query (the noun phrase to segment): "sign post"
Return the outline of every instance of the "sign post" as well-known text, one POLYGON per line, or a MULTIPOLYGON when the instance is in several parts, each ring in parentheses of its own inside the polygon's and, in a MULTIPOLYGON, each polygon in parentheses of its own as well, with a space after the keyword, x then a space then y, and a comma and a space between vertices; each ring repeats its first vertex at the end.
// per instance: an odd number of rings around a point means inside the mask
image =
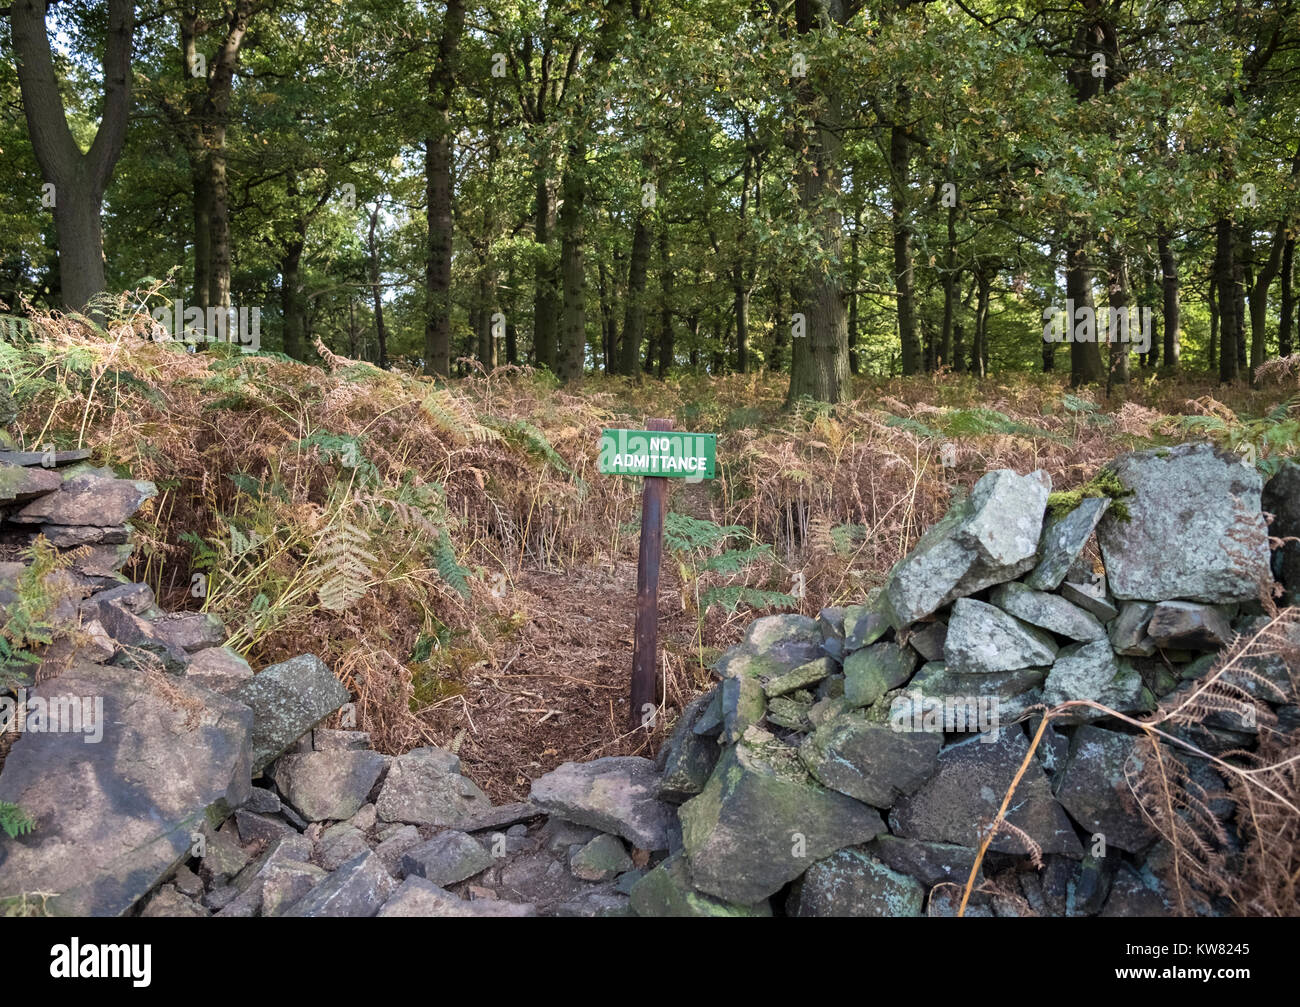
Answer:
POLYGON ((606 430, 602 435, 598 468, 599 473, 637 475, 644 478, 639 552, 633 662, 630 694, 629 729, 653 728, 657 702, 657 635, 658 591, 667 478, 678 477, 697 482, 714 476, 716 452, 715 435, 673 432, 670 419, 650 419, 646 431, 606 430))

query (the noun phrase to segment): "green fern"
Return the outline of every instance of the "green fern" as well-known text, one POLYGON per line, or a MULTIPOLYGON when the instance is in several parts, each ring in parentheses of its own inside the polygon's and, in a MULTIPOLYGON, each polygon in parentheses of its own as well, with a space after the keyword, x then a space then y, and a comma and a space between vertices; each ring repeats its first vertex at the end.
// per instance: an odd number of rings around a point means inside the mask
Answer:
POLYGON ((702 552, 720 546, 733 536, 748 536, 748 529, 740 525, 722 526, 714 522, 697 519, 675 512, 669 512, 665 515, 663 539, 664 546, 671 552, 681 553, 702 552))
POLYGON ((727 550, 709 559, 704 565, 703 570, 729 574, 737 573, 763 559, 770 559, 772 555, 772 547, 767 544, 758 544, 745 549, 727 550))
POLYGON ((435 567, 442 580, 468 601, 471 595, 471 591, 468 581, 468 570, 459 564, 448 534, 444 530, 432 541, 431 552, 435 567))
POLYGON ((742 585, 729 585, 712 588, 702 593, 700 600, 700 606, 702 613, 717 605, 729 613, 735 613, 742 605, 756 609, 775 607, 785 608, 798 606, 798 600, 786 593, 755 588, 742 585))
POLYGON ((886 426, 901 428, 919 437, 938 437, 942 436, 940 432, 912 418, 889 415, 886 420, 886 426))
POLYGON ((542 431, 524 419, 505 420, 486 415, 483 419, 484 425, 499 432, 505 441, 544 461, 566 475, 573 475, 572 469, 559 454, 542 431))
POLYGON ((326 537, 321 544, 321 550, 326 558, 320 567, 324 582, 317 592, 322 607, 335 612, 346 610, 367 593, 372 575, 369 564, 378 563, 377 558, 367 549, 371 542, 365 531, 346 521, 342 521, 326 530, 326 537))
POLYGON ((47 620, 58 599, 57 593, 48 584, 48 574, 65 567, 73 560, 70 555, 61 556, 56 548, 41 535, 21 555, 27 566, 16 579, 14 600, 5 607, 5 623, 0 627, 0 692, 27 682, 23 667, 39 664, 42 659, 28 648, 36 645, 49 645, 52 641, 52 629, 47 620))
POLYGON ((23 835, 30 834, 35 828, 35 821, 15 803, 0 801, 0 827, 11 839, 23 835))

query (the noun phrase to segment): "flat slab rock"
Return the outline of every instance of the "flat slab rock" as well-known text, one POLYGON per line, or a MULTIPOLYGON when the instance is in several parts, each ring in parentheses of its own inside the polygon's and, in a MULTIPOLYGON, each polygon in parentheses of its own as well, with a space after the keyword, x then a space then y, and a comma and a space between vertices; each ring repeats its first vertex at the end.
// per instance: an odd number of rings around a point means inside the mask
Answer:
POLYGON ((156 487, 150 482, 108 478, 87 474, 70 477, 54 492, 41 496, 10 516, 8 520, 18 523, 100 527, 120 526, 137 511, 144 502, 157 494, 156 487))
POLYGON ((660 779, 652 761, 638 757, 608 757, 585 763, 566 763, 532 783, 529 802, 545 811, 581 825, 621 836, 638 848, 651 851, 668 850, 673 808, 658 797, 660 779))
POLYGON ((472 780, 460 774, 460 761, 457 756, 432 746, 411 750, 393 760, 376 802, 379 819, 386 822, 399 822, 417 825, 449 826, 472 822, 480 816, 487 816, 493 812, 490 800, 472 780))
POLYGON ((191 846, 210 812, 219 819, 250 798, 252 712, 245 706, 177 680, 171 683, 171 696, 164 697, 135 671, 76 663, 57 677, 33 688, 28 698, 102 697, 102 739, 87 743, 94 735, 72 731, 21 734, 9 752, 0 777, 0 800, 19 804, 37 823, 30 835, 0 841, 0 897, 35 891, 60 892, 47 905, 57 915, 116 916, 124 913, 190 855, 191 846))
POLYGON ((788 915, 804 917, 920 917, 926 891, 917 880, 890 868, 868 853, 858 849, 843 849, 812 865, 793 891, 787 905, 788 915))
POLYGON ((843 847, 866 842, 885 830, 878 812, 845 795, 821 786, 807 773, 796 750, 780 743, 769 733, 753 728, 741 742, 724 752, 703 792, 684 804, 679 811, 686 857, 695 888, 726 902, 749 906, 760 902, 803 873, 812 862, 843 847))
POLYGON ((1046 504, 1051 487, 1050 477, 1041 470, 1022 476, 1010 470, 994 470, 981 478, 968 496, 922 536, 912 551, 894 566, 885 587, 890 619, 897 630, 929 615, 954 600, 1015 578, 1035 567, 1046 504))
POLYGON ((254 713, 253 744, 253 773, 259 773, 315 725, 348 702, 351 696, 325 663, 314 655, 304 654, 265 668, 231 692, 233 698, 251 708, 254 713))
MULTIPOLYGON (((890 831, 897 836, 978 848, 982 840, 981 823, 991 823, 1028 750, 1028 740, 1019 724, 1001 728, 995 742, 988 733, 952 744, 940 753, 934 775, 914 793, 901 799, 890 812, 890 831)), ((1081 858, 1083 850, 1063 808, 1054 799, 1042 768, 1032 761, 1015 792, 1007 821, 1028 835, 1045 851, 1081 858)), ((989 846, 994 851, 1019 854, 1028 852, 1023 841, 1015 833, 1000 830, 989 846)))
POLYGON ((1124 500, 1130 515, 1129 521, 1119 521, 1113 509, 1099 522, 1097 533, 1112 593, 1119 599, 1155 601, 1184 600, 1218 603, 1256 599, 1261 584, 1272 580, 1266 525, 1261 510, 1262 479, 1259 473, 1236 456, 1218 453, 1210 444, 1196 443, 1143 451, 1119 457, 1112 466, 1120 481, 1134 492, 1124 500))
POLYGON ((1021 621, 994 605, 968 598, 960 598, 953 606, 944 645, 944 658, 949 671, 960 674, 1008 671, 1051 665, 1056 657, 1058 647, 1049 633, 1021 621))
POLYGON ((465 900, 458 897, 424 878, 413 876, 405 879, 377 913, 381 917, 536 917, 538 913, 535 905, 490 899, 465 900))

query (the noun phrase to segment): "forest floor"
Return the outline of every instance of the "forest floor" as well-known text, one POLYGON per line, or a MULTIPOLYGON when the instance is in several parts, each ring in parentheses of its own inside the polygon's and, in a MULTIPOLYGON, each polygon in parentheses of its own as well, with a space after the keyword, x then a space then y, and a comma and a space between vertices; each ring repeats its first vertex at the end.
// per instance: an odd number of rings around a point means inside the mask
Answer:
POLYGON ((564 762, 617 754, 652 755, 682 706, 710 681, 709 666, 758 614, 859 602, 951 502, 991 468, 1046 469, 1058 490, 1078 487, 1116 454, 1150 445, 1206 437, 1254 459, 1265 471, 1300 449, 1300 394, 1294 369, 1262 388, 1221 388, 1208 376, 1139 376, 1108 399, 1099 389, 1070 390, 1064 375, 1018 374, 979 379, 963 375, 855 379, 852 403, 784 410, 784 375, 681 376, 665 382, 593 377, 563 388, 548 376, 512 368, 443 385, 328 355, 320 367, 272 355, 236 356, 141 340, 139 323, 111 327, 107 338, 69 320, 46 320, 28 345, 0 344, 0 365, 13 385, 20 446, 90 447, 94 463, 156 483, 159 492, 142 513, 127 576, 151 584, 165 608, 210 610, 226 621, 232 645, 256 667, 305 651, 320 654, 358 698, 359 724, 386 753, 432 743, 458 752, 467 772, 498 802, 525 796, 531 780, 564 762), (627 733, 627 688, 631 665, 640 480, 596 474, 596 449, 603 427, 640 427, 651 416, 672 417, 677 429, 717 433, 718 478, 699 485, 673 484, 659 599, 663 702, 655 731, 627 733))

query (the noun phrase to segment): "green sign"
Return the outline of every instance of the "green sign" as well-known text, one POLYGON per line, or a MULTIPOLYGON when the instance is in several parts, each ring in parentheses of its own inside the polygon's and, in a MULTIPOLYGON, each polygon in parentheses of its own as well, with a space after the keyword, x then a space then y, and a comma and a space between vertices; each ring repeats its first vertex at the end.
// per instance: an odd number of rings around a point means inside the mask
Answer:
POLYGON ((653 477, 678 477, 698 481, 715 477, 716 435, 668 431, 646 431, 613 429, 602 432, 598 465, 598 473, 653 477))

